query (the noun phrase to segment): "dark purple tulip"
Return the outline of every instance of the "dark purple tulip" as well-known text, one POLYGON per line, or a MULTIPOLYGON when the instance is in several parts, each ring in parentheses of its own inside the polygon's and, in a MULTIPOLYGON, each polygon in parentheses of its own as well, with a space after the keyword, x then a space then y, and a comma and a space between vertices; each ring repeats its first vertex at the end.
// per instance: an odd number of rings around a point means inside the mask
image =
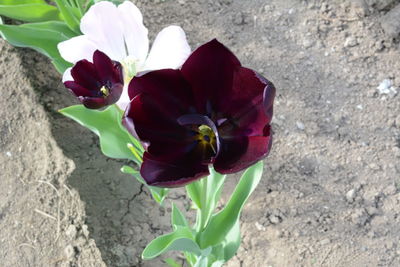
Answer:
POLYGON ((71 74, 74 80, 64 82, 64 84, 80 101, 86 108, 93 109, 97 109, 116 103, 119 99, 123 90, 123 78, 122 67, 120 63, 112 60, 105 54, 97 49, 93 55, 93 63, 92 63, 85 59, 77 62, 71 69, 71 74))
POLYGON ((182 186, 209 174, 208 165, 212 164, 217 172, 225 174, 237 172, 246 168, 267 156, 271 148, 272 138, 270 123, 272 118, 275 89, 274 85, 255 71, 243 67, 233 53, 215 39, 197 48, 186 61, 180 70, 165 69, 150 72, 135 78, 130 82, 128 90, 131 102, 124 114, 123 123, 128 130, 145 144, 146 150, 140 172, 145 181, 151 186, 171 187, 182 186))

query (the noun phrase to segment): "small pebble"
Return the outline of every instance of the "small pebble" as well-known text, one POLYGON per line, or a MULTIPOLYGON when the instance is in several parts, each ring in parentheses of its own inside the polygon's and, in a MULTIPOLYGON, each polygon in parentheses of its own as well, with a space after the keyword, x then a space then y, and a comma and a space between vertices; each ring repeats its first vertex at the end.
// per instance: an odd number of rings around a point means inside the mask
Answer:
POLYGON ((346 199, 348 203, 353 203, 355 198, 356 193, 355 189, 353 189, 349 190, 346 194, 346 199))
POLYGON ((263 225, 258 222, 255 222, 255 225, 258 231, 265 231, 266 229, 263 225))
POLYGON ((347 37, 349 38, 346 38, 344 45, 344 47, 353 47, 358 45, 357 39, 355 37, 351 36, 347 37))
POLYGON ((12 153, 8 151, 7 150, 6 155, 9 157, 13 156, 12 155, 12 153))
POLYGON ((331 242, 330 239, 325 239, 321 240, 320 244, 322 245, 326 245, 330 243, 331 242))
POLYGON ((75 239, 77 233, 77 229, 76 229, 75 225, 71 224, 72 225, 69 225, 65 232, 67 236, 71 239, 75 239))
POLYGON ((298 121, 297 120, 296 125, 299 130, 304 130, 305 128, 305 126, 302 122, 298 121))
POLYGON ((270 215, 269 217, 269 221, 273 224, 279 224, 281 222, 281 218, 278 216, 274 215, 270 215))

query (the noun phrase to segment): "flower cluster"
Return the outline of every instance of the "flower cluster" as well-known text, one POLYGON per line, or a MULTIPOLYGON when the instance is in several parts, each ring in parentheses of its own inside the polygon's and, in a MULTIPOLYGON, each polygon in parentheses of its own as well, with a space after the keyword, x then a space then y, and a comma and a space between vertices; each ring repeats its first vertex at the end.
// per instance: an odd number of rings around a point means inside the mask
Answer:
POLYGON ((149 185, 164 187, 182 186, 209 174, 209 166, 213 165, 216 171, 223 174, 233 173, 244 169, 257 162, 268 154, 272 143, 270 124, 272 118, 275 89, 273 84, 258 73, 243 66, 232 52, 215 39, 201 46, 191 54, 183 30, 176 26, 166 27, 157 37, 150 53, 147 57, 148 44, 147 30, 144 26, 140 12, 132 3, 126 2, 117 7, 109 2, 100 2, 89 10, 82 19, 81 29, 84 34, 59 44, 60 53, 66 60, 76 63, 72 69, 68 69, 64 75, 64 83, 87 108, 96 109, 116 103, 124 110, 123 124, 130 133, 141 141, 146 149, 141 167, 140 174, 149 185), (95 22, 98 27, 92 27, 95 22))
MULTIPOLYGON (((74 64, 83 60, 91 62, 95 51, 99 50, 104 53, 112 60, 117 61, 123 66, 124 80, 125 84, 127 85, 132 77, 140 72, 168 68, 174 69, 179 68, 191 52, 190 46, 188 45, 184 31, 178 26, 170 26, 165 28, 158 33, 149 52, 149 46, 148 31, 143 22, 143 18, 141 12, 133 3, 126 1, 117 7, 112 3, 106 1, 102 1, 90 7, 81 20, 80 29, 83 34, 65 41, 58 44, 58 48, 61 55, 65 60, 74 64)), ((124 110, 130 101, 127 90, 125 86, 121 96, 117 102, 117 105, 124 110)), ((63 76, 63 82, 74 80, 72 73, 71 68, 66 70, 63 76)))

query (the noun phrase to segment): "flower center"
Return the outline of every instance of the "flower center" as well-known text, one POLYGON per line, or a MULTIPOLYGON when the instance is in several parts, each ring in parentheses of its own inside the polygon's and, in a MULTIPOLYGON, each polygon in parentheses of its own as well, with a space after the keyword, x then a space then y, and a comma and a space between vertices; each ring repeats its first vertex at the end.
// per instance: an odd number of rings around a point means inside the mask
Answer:
POLYGON ((124 59, 123 59, 121 63, 123 67, 123 71, 124 81, 125 84, 129 84, 130 80, 137 74, 137 69, 136 65, 138 64, 138 59, 132 56, 129 56, 124 59))
POLYGON ((110 92, 110 91, 106 86, 102 86, 100 90, 100 91, 103 95, 103 97, 105 97, 109 96, 110 92))
POLYGON ((202 147, 207 147, 211 148, 215 155, 217 152, 216 146, 217 148, 216 140, 217 142, 216 137, 213 131, 209 126, 205 125, 199 125, 197 133, 196 138, 200 145, 204 146, 202 147))

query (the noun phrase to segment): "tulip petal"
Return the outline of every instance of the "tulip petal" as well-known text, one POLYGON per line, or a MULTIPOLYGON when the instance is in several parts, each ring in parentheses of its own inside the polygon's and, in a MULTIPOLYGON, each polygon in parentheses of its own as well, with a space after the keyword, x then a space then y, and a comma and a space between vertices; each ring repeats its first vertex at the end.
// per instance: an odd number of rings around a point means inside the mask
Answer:
POLYGON ((71 74, 74 79, 75 82, 88 89, 88 90, 92 90, 94 91, 98 90, 101 84, 99 83, 99 79, 94 66, 92 63, 86 60, 82 60, 80 61, 79 61, 72 67, 71 74))
POLYGON ((218 111, 228 118, 219 128, 221 136, 236 136, 240 135, 249 136, 257 136, 262 135, 265 125, 269 124, 272 118, 273 109, 272 106, 275 94, 275 88, 273 84, 254 71, 246 68, 241 67, 234 73, 233 86, 230 93, 225 98, 225 102, 220 104, 220 108, 218 111))
POLYGON ((78 97, 82 96, 83 97, 88 97, 92 96, 92 92, 91 92, 74 81, 66 81, 64 84, 74 95, 78 97))
POLYGON ((129 85, 128 91, 130 99, 134 98, 137 94, 144 94, 152 96, 152 101, 156 101, 158 108, 162 109, 163 114, 176 118, 188 112, 190 108, 194 108, 194 103, 193 96, 191 93, 190 87, 183 77, 179 70, 165 69, 161 70, 153 71, 140 76, 136 77, 132 79, 129 85))
POLYGON ((145 64, 144 70, 153 70, 170 68, 175 69, 180 68, 190 54, 191 50, 189 45, 187 41, 185 33, 181 27, 172 25, 174 26, 168 26, 158 33, 145 64))
POLYGON ((222 174, 228 174, 237 172, 243 170, 248 167, 267 156, 270 150, 272 143, 272 137, 268 131, 266 136, 241 137, 234 139, 226 139, 221 141, 221 149, 220 153, 216 159, 214 163, 214 167, 216 171, 222 174))
POLYGON ((123 84, 123 78, 122 67, 120 63, 115 61, 113 62, 107 55, 102 52, 98 50, 97 49, 93 55, 93 63, 98 76, 103 84, 104 84, 108 81, 112 83, 118 83, 123 84))
POLYGON ((197 162, 190 161, 170 162, 162 161, 158 160, 146 152, 143 157, 143 163, 140 172, 142 176, 147 183, 152 186, 169 187, 180 187, 185 185, 209 174, 208 167, 207 165, 198 164, 197 162))
POLYGON ((97 49, 108 55, 113 60, 121 61, 128 55, 125 49, 124 36, 124 27, 121 19, 121 15, 118 9, 113 3, 106 1, 101 1, 90 7, 81 20, 80 29, 89 40, 95 43, 97 49))
POLYGON ((63 83, 67 81, 73 81, 73 78, 71 74, 72 67, 70 67, 66 69, 63 74, 62 81, 63 83))
POLYGON ((119 99, 116 103, 121 110, 125 111, 130 102, 130 99, 128 93, 128 85, 125 84, 123 88, 123 90, 121 95, 119 99))
POLYGON ((212 110, 219 110, 221 106, 226 105, 226 98, 231 92, 233 84, 233 78, 234 72, 242 66, 239 61, 231 51, 215 39, 201 46, 192 53, 181 68, 183 75, 191 85, 194 93, 197 104, 197 110, 201 113, 208 113, 207 105, 211 105, 212 110))
POLYGON ((138 94, 131 102, 125 112, 123 120, 123 124, 132 135, 138 136, 141 140, 149 145, 145 154, 141 170, 142 177, 151 185, 162 186, 178 186, 198 178, 198 175, 208 172, 207 164, 202 164, 202 155, 197 148, 197 144, 192 131, 178 124, 176 120, 165 113, 163 108, 160 108, 157 101, 154 101, 150 95, 142 94, 138 94))
POLYGON ((141 65, 144 64, 146 58, 148 53, 149 47, 148 32, 147 28, 143 25, 143 18, 141 12, 132 2, 126 1, 119 5, 118 8, 120 16, 123 26, 123 32, 127 50, 129 55, 137 59, 141 65))
MULTIPOLYGON (((187 130, 182 126, 178 124, 175 118, 168 115, 168 112, 164 112, 169 108, 166 106, 161 107, 158 102, 153 99, 152 97, 145 94, 140 94, 132 99, 124 114, 123 123, 131 134, 137 134, 140 139, 145 142, 155 142, 168 144, 170 142, 176 143, 177 142, 186 139, 187 135, 187 130)), ((170 106, 171 109, 175 107, 170 106)))
POLYGON ((84 97, 80 96, 78 98, 85 107, 91 109, 98 109, 103 107, 107 105, 106 100, 105 98, 101 97, 84 97))
POLYGON ((75 63, 80 60, 85 59, 91 62, 93 54, 96 49, 96 44, 90 40, 85 35, 81 35, 59 43, 57 46, 61 56, 65 60, 71 63, 75 63))

